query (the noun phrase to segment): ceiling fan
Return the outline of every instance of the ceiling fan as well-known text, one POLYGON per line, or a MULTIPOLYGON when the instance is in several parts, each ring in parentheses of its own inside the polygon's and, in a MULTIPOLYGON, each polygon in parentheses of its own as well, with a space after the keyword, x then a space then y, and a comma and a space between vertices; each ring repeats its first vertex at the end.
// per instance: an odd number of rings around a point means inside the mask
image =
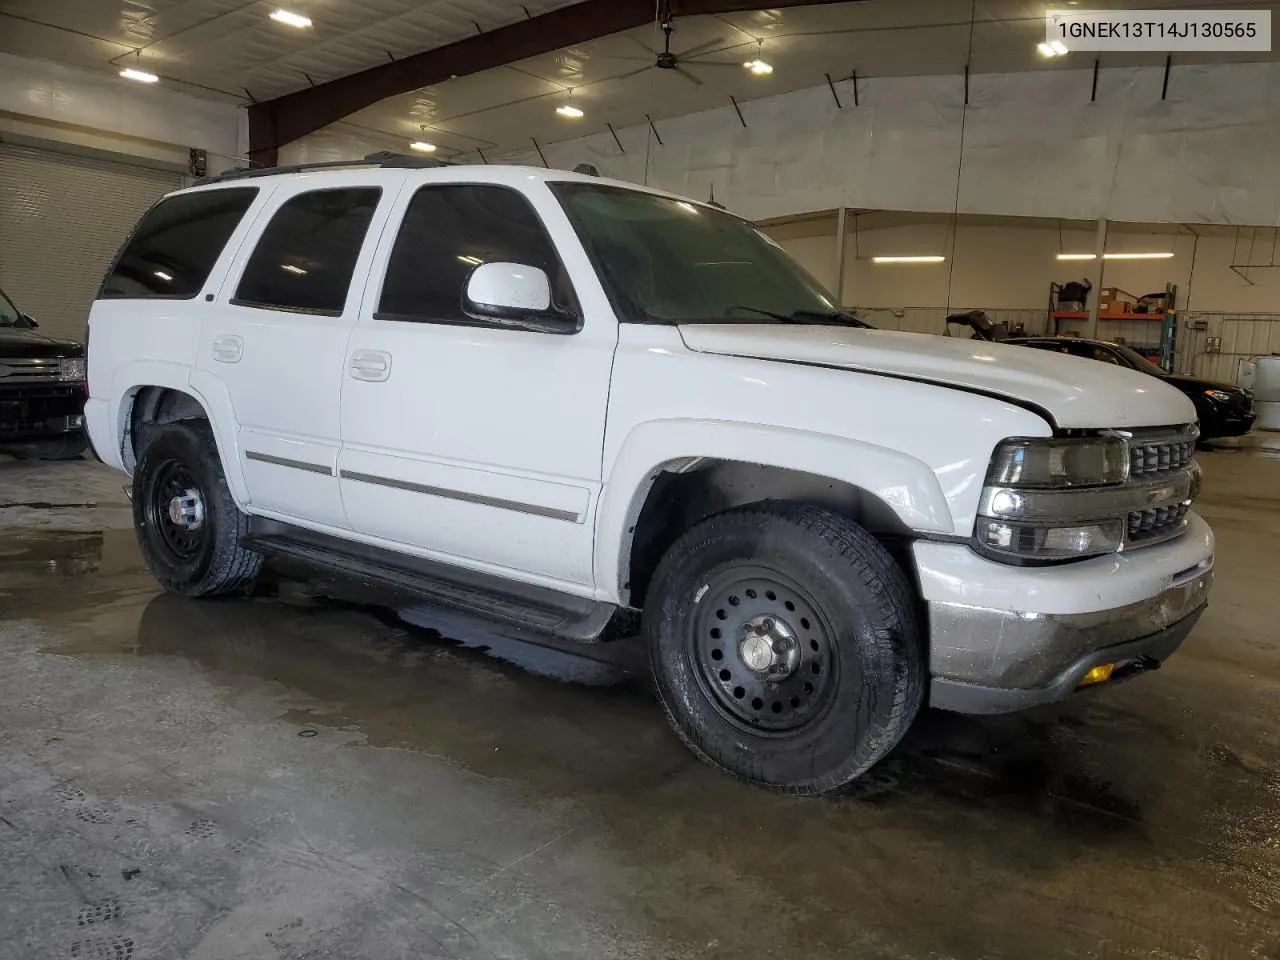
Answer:
POLYGON ((664 36, 663 50, 657 53, 654 62, 648 66, 624 75, 618 79, 634 76, 653 68, 673 71, 696 85, 703 86, 705 82, 685 68, 684 64, 713 67, 738 67, 737 63, 728 63, 721 61, 692 59, 700 54, 728 48, 721 39, 714 39, 698 45, 678 54, 671 49, 672 35, 675 29, 673 18, 667 17, 659 23, 664 36))

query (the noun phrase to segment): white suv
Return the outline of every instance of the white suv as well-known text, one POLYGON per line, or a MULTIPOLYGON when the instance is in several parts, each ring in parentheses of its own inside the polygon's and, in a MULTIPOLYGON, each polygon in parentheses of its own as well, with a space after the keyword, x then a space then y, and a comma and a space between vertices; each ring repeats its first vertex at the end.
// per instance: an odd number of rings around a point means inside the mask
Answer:
POLYGON ((148 565, 165 588, 193 597, 247 589, 268 555, 432 616, 441 624, 588 642, 635 636, 639 616, 659 692, 675 729, 703 759, 772 788, 813 794, 850 782, 893 748, 923 704, 975 713, 1017 710, 1155 667, 1183 641, 1206 603, 1213 560, 1212 532, 1188 507, 1198 485, 1193 407, 1181 393, 1139 373, 1007 345, 868 330, 751 224, 717 208, 635 186, 554 170, 441 164, 386 156, 359 162, 232 173, 168 196, 145 215, 114 263, 91 313, 86 423, 100 459, 130 474, 138 537, 148 565))

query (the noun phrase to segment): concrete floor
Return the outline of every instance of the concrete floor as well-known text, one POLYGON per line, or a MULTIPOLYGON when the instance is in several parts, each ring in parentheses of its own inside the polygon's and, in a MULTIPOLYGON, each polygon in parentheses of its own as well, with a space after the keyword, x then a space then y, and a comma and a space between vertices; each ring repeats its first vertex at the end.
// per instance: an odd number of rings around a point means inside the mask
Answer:
POLYGON ((1021 957, 1280 958, 1280 539, 1280 462, 1241 452, 1206 453, 1203 510, 1219 534, 1218 580, 1211 607, 1182 651, 1160 672, 1065 705, 1011 718, 971 719, 926 711, 903 745, 847 798, 786 799, 743 785, 698 764, 669 731, 625 648, 595 651, 602 661, 526 647, 487 653, 369 611, 314 597, 289 583, 256 600, 193 603, 160 594, 140 563, 118 477, 96 465, 0 462, 0 959, 581 957, 1014 958, 1021 957))

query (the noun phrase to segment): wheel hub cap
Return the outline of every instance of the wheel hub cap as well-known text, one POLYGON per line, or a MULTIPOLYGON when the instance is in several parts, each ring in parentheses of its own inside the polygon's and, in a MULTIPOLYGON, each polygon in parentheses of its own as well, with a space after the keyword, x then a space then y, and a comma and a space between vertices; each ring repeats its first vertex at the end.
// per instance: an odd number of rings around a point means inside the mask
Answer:
POLYGON ((203 501, 198 490, 189 487, 183 494, 173 497, 169 502, 167 511, 170 520, 174 525, 186 530, 198 530, 203 523, 204 515, 203 501))
POLYGON ((776 683, 793 675, 800 660, 801 654, 795 631, 779 617, 759 614, 743 624, 744 636, 739 646, 739 652, 744 665, 763 680, 776 683))

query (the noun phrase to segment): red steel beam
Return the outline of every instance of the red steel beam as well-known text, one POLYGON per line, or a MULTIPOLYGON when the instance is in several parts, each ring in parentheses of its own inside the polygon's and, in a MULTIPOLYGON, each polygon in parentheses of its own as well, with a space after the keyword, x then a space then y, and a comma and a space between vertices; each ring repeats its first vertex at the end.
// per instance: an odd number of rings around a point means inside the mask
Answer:
MULTIPOLYGON (((410 91, 535 56, 653 22, 655 0, 587 0, 450 44, 249 106, 249 158, 254 166, 275 165, 279 147, 384 99, 410 91)), ((849 0, 668 0, 667 9, 670 16, 689 16, 835 3, 849 0)))

